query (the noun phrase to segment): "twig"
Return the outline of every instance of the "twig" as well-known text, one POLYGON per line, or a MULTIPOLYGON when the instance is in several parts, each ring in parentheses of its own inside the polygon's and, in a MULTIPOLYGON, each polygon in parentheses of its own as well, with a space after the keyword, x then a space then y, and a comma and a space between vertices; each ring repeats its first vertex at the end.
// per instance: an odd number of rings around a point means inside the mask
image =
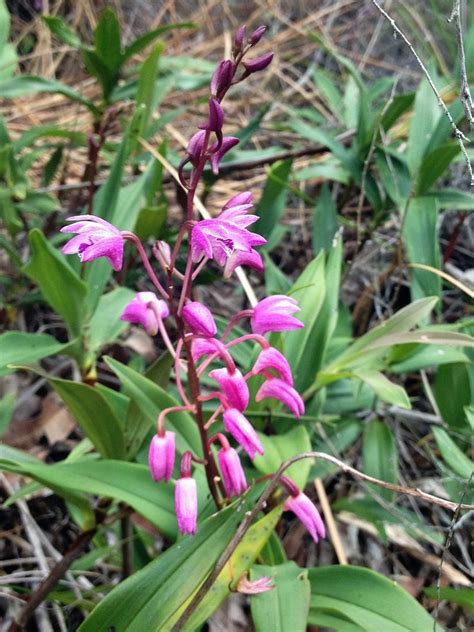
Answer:
POLYGON ((320 478, 316 478, 314 483, 321 507, 332 543, 339 563, 341 565, 348 565, 348 560, 340 538, 336 523, 328 500, 324 486, 320 478))
POLYGON ((393 18, 382 8, 377 0, 372 0, 373 4, 377 9, 388 21, 393 29, 402 39, 411 51, 427 80, 438 101, 438 103, 447 117, 457 139, 462 153, 465 159, 470 179, 471 186, 474 186, 474 175, 468 154, 465 147, 464 142, 470 142, 469 140, 457 126, 453 118, 439 92, 425 65, 404 33, 398 26, 393 18))
POLYGON ((460 100, 471 129, 474 129, 474 104, 471 95, 467 75, 465 53, 462 30, 461 9, 461 4, 460 0, 454 0, 451 14, 448 20, 449 23, 454 22, 457 34, 460 62, 460 76, 461 80, 460 93, 460 100))
POLYGON ((254 520, 265 506, 268 499, 276 488, 282 475, 288 467, 301 460, 308 458, 320 459, 332 463, 345 472, 351 474, 354 478, 375 484, 385 489, 412 496, 455 512, 474 509, 474 505, 457 503, 431 495, 417 488, 412 488, 386 482, 363 473, 333 456, 322 452, 305 452, 282 463, 271 479, 269 484, 262 494, 252 510, 248 512, 224 551, 218 560, 213 570, 202 584, 173 628, 175 632, 181 631, 191 615, 215 582, 228 561, 254 520))

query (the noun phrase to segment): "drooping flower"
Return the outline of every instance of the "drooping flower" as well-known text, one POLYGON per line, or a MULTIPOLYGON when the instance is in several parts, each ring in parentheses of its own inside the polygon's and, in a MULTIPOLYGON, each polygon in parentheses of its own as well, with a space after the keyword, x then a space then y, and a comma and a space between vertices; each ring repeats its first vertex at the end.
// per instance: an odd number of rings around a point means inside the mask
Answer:
POLYGON ((218 383, 223 392, 224 400, 224 405, 229 408, 234 408, 242 412, 247 408, 249 401, 249 391, 245 380, 241 372, 237 369, 232 373, 226 368, 220 368, 209 371, 209 376, 218 383))
POLYGON ((225 446, 218 453, 218 458, 223 481, 227 497, 234 495, 238 496, 244 492, 248 487, 244 472, 238 454, 234 448, 225 446))
POLYGON ((324 523, 317 509, 308 496, 299 490, 295 495, 290 495, 284 504, 284 511, 292 511, 302 523, 308 531, 313 539, 316 543, 326 535, 324 523))
POLYGON ((224 121, 224 112, 222 107, 217 99, 211 96, 208 103, 209 107, 208 116, 208 120, 204 124, 200 125, 200 129, 215 132, 218 137, 222 138, 222 128, 224 121))
POLYGON ((179 530, 181 534, 195 535, 197 528, 197 520, 198 506, 196 481, 189 476, 184 476, 177 480, 175 490, 175 507, 179 530))
POLYGON ((71 216, 66 220, 75 222, 62 228, 60 232, 69 233, 78 233, 64 245, 62 250, 64 254, 78 254, 81 262, 89 262, 98 258, 103 257, 107 258, 115 271, 119 271, 122 267, 123 259, 123 245, 124 239, 120 230, 104 219, 91 215, 71 216))
POLYGON ((149 335, 157 335, 159 319, 163 319, 169 317, 169 308, 166 302, 160 299, 152 292, 138 292, 132 300, 127 304, 120 317, 121 320, 136 324, 142 325, 149 335))
POLYGON ((175 458, 175 433, 170 431, 165 431, 163 436, 156 434, 151 441, 149 449, 148 458, 149 468, 154 481, 169 481, 173 473, 175 458))
POLYGON ((199 163, 202 153, 204 146, 204 141, 206 134, 205 130, 198 130, 191 138, 188 143, 186 151, 193 166, 197 167, 199 163))
POLYGON ((219 165, 224 155, 240 142, 237 137, 227 136, 229 137, 223 137, 220 147, 219 148, 217 142, 212 144, 209 150, 210 154, 210 163, 212 172, 216 175, 219 173, 219 165))
POLYGON ((266 381, 259 389, 256 395, 255 400, 259 402, 267 398, 271 398, 279 400, 289 408, 298 419, 304 413, 305 409, 303 401, 301 397, 295 389, 286 382, 277 378, 272 378, 266 381))
POLYGON ((284 295, 274 295, 259 301, 253 309, 253 313, 251 317, 251 327, 253 332, 262 335, 268 332, 281 332, 305 327, 303 323, 292 315, 299 311, 298 302, 294 299, 284 295))
POLYGON ((205 305, 197 301, 192 301, 185 305, 182 310, 182 315, 186 323, 194 334, 209 337, 213 337, 217 332, 217 327, 211 312, 205 305))
POLYGON ((245 251, 235 250, 228 258, 224 268, 224 278, 230 278, 230 277, 237 267, 244 265, 263 273, 264 265, 261 255, 253 249, 249 251, 245 251))
POLYGON ((293 384, 293 378, 290 366, 283 354, 273 347, 269 347, 262 350, 259 355, 253 367, 252 372, 254 374, 264 373, 271 369, 277 372, 282 380, 286 381, 291 387, 293 384))
POLYGON ((223 415, 224 427, 242 447, 247 453, 252 460, 257 452, 263 456, 264 452, 263 447, 254 428, 245 416, 239 410, 231 408, 224 411, 223 415))

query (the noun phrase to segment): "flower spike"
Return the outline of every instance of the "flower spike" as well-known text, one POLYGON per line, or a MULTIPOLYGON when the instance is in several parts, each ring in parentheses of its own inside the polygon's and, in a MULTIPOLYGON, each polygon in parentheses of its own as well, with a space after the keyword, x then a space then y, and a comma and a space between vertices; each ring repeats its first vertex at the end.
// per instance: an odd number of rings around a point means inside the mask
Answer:
POLYGON ((165 301, 158 299, 153 292, 138 292, 129 304, 127 304, 120 317, 121 320, 129 322, 133 324, 138 324, 142 325, 146 332, 150 335, 154 336, 158 332, 159 324, 159 319, 163 319, 169 317, 169 308, 165 301))

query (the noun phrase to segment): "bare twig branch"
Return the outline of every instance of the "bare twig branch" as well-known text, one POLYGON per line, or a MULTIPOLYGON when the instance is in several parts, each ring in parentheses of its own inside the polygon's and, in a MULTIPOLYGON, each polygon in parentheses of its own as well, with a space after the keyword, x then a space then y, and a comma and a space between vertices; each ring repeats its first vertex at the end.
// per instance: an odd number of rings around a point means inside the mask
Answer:
POLYGON ((202 584, 173 628, 175 632, 181 631, 205 595, 210 589, 229 560, 235 550, 255 519, 265 506, 266 502, 276 488, 282 475, 288 467, 301 460, 308 458, 318 459, 332 463, 345 472, 351 474, 354 478, 368 482, 401 494, 409 495, 452 511, 457 515, 458 511, 474 509, 474 505, 457 503, 431 495, 417 488, 412 488, 386 482, 363 473, 333 456, 322 452, 305 452, 282 463, 278 470, 271 479, 269 484, 262 494, 252 510, 248 512, 216 564, 213 570, 202 584))
POLYGON ((462 153, 464 157, 470 178, 470 184, 474 187, 474 175, 471 163, 464 144, 465 142, 469 143, 469 140, 457 126, 453 118, 439 92, 425 65, 409 40, 403 32, 398 26, 393 18, 382 8, 377 0, 372 0, 373 4, 377 9, 387 20, 393 29, 402 39, 411 51, 427 80, 438 101, 438 103, 447 117, 457 139, 462 153))
POLYGON ((467 75, 465 53, 462 29, 461 4, 460 0, 454 0, 451 14, 448 20, 449 23, 454 22, 458 43, 460 67, 460 77, 461 81, 460 92, 460 100, 465 112, 466 117, 470 125, 470 129, 474 129, 474 104, 471 95, 467 75))

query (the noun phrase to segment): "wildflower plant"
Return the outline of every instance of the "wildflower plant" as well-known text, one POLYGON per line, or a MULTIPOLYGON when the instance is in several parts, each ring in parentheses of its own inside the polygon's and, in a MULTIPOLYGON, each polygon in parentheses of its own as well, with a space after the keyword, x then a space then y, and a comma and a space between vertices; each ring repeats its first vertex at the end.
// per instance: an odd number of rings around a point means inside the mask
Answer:
MULTIPOLYGON (((253 194, 247 190, 230 198, 217 216, 209 219, 198 219, 195 208, 196 192, 206 165, 217 174, 222 157, 239 142, 238 138, 224 135, 225 114, 223 104, 228 91, 251 75, 263 71, 272 61, 273 53, 251 58, 247 57, 265 34, 265 26, 259 27, 248 36, 244 25, 235 34, 232 58, 219 62, 211 78, 206 118, 190 139, 178 169, 180 181, 186 192, 186 218, 179 231, 174 246, 161 241, 154 249, 158 270, 152 265, 138 236, 128 231, 121 231, 105 220, 89 215, 68 218, 73 222, 61 230, 75 235, 63 248, 64 254, 77 254, 84 263, 104 256, 116 271, 122 269, 124 242, 129 241, 135 246, 155 291, 138 292, 117 318, 142 326, 148 334, 161 336, 174 361, 175 381, 182 403, 161 410, 157 418, 156 433, 149 446, 149 470, 154 481, 170 481, 175 473, 175 505, 178 526, 181 533, 192 535, 197 532, 198 492, 192 468, 204 468, 208 487, 217 507, 221 508, 249 488, 238 448, 252 458, 265 452, 257 433, 245 414, 250 402, 249 381, 258 376, 264 379, 254 396, 256 402, 268 399, 277 400, 287 407, 297 421, 304 412, 304 402, 294 386, 291 368, 284 355, 269 343, 266 334, 303 328, 303 324, 295 315, 299 310, 297 300, 281 295, 264 298, 253 307, 234 314, 220 336, 213 314, 207 306, 193 299, 193 284, 208 262, 213 259, 222 269, 226 279, 241 265, 262 272, 264 265, 257 248, 265 244, 267 240, 249 227, 259 219, 253 212, 253 194), (185 451, 175 472, 176 434, 167 428, 167 421, 174 413, 183 411, 192 414, 199 430, 202 454, 185 451), (252 368, 245 373, 240 370, 233 355, 238 345, 254 342, 260 349, 252 368), (237 325, 246 320, 249 326, 248 333, 231 337, 237 325), (206 401, 216 405, 207 419, 202 408, 206 401), (186 250, 184 271, 180 270, 177 265, 182 248, 186 250), (215 388, 210 390, 203 387, 203 377, 216 383, 215 388), (222 419, 224 432, 214 432, 214 426, 222 419), (177 332, 174 341, 169 331, 177 332)), ((281 486, 291 493, 283 508, 295 513, 307 528, 315 541, 324 536, 324 526, 315 507, 290 479, 284 478, 281 486)))

